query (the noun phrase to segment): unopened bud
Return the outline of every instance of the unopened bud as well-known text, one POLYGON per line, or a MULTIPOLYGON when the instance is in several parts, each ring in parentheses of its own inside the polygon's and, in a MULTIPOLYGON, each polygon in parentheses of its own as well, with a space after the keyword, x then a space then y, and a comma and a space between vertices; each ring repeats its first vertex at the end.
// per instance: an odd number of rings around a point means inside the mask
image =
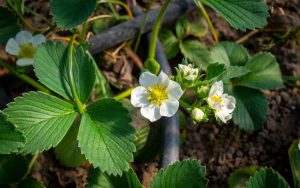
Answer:
POLYGON ((198 108, 194 108, 192 111, 192 117, 194 121, 199 122, 203 121, 205 118, 205 114, 202 110, 198 108))

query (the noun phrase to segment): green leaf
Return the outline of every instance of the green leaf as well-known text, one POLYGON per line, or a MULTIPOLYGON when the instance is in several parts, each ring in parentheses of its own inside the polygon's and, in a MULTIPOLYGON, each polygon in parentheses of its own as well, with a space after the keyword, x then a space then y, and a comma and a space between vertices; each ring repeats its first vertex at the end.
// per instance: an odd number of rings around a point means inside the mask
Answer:
POLYGON ((22 133, 16 130, 15 129, 15 128, 11 123, 6 120, 5 116, 1 113, 0 114, 0 154, 8 154, 12 152, 17 152, 19 148, 20 148, 24 145, 25 139, 22 134, 22 133))
POLYGON ((125 171, 129 169, 129 164, 133 159, 133 153, 135 150, 134 142, 135 138, 135 129, 130 125, 131 119, 128 114, 128 111, 122 105, 122 104, 112 99, 102 99, 88 106, 85 113, 83 113, 78 135, 79 145, 83 154, 95 167, 99 167, 102 172, 106 172, 113 175, 122 174, 122 171, 125 171))
POLYGON ((40 182, 33 178, 29 177, 30 178, 27 178, 23 180, 18 183, 18 188, 45 188, 45 186, 40 182))
POLYGON ((142 186, 134 171, 131 168, 129 171, 123 172, 122 176, 110 176, 106 174, 101 172, 97 167, 97 169, 91 168, 89 171, 87 188, 135 188, 142 188, 142 186))
POLYGON ((242 46, 233 42, 220 42, 218 45, 214 46, 211 50, 211 63, 217 63, 224 64, 228 66, 230 65, 243 66, 248 60, 249 55, 246 49, 242 46))
POLYGON ((249 131, 253 131, 262 128, 267 117, 268 105, 268 101, 267 99, 261 91, 244 87, 237 86, 233 88, 233 94, 236 100, 236 106, 235 110, 233 114, 233 119, 234 123, 238 125, 241 129, 249 131))
POLYGON ((201 166, 198 160, 185 160, 183 161, 179 161, 169 166, 165 169, 160 170, 154 178, 154 179, 151 185, 151 188, 172 188, 176 187, 193 188, 197 187, 198 188, 205 188, 207 185, 208 181, 205 177, 205 167, 201 166))
POLYGON ((51 0, 50 4, 51 8, 51 15, 53 16, 53 20, 60 28, 65 29, 70 29, 82 23, 87 20, 89 16, 91 16, 96 6, 96 0, 63 0, 65 1, 57 0, 51 0))
POLYGON ((13 13, 9 10, 1 6, 0 7, 0 43, 4 44, 11 38, 15 37, 15 36, 18 32, 20 28, 17 22, 17 19, 13 13))
POLYGON ((300 151, 298 145, 300 141, 299 138, 297 141, 296 139, 290 147, 288 151, 289 159, 292 173, 293 177, 294 187, 300 187, 300 151))
POLYGON ((192 11, 192 12, 188 14, 188 28, 186 36, 187 35, 192 35, 199 38, 204 36, 207 32, 207 25, 205 20, 202 15, 201 15, 199 11, 192 11))
POLYGON ((186 57, 192 62, 199 67, 203 67, 205 70, 208 65, 210 61, 210 54, 208 50, 203 44, 196 40, 186 40, 181 43, 180 42, 180 47, 181 51, 185 57, 186 57))
POLYGON ((178 53, 179 51, 179 42, 178 40, 171 30, 167 29, 161 29, 159 35, 160 40, 162 43, 164 49, 164 53, 165 53, 168 59, 174 58, 178 53))
POLYGON ((206 75, 206 80, 210 80, 215 79, 217 81, 219 76, 225 72, 225 68, 226 69, 224 64, 214 63, 210 64, 209 64, 207 68, 206 75))
POLYGON ((289 186, 287 183, 279 173, 270 168, 263 168, 261 169, 255 173, 255 175, 249 179, 249 180, 246 184, 245 188, 284 188, 288 188, 289 186))
POLYGON ((71 127, 66 135, 60 143, 54 149, 56 156, 60 162, 61 163, 66 166, 69 167, 76 167, 80 165, 86 160, 84 156, 84 155, 81 154, 81 151, 78 145, 77 137, 78 133, 79 126, 79 122, 76 120, 73 126, 71 127))
POLYGON ((72 124, 77 114, 74 110, 74 107, 70 104, 60 99, 45 93, 41 92, 29 92, 20 97, 15 98, 15 102, 10 103, 6 109, 4 110, 4 114, 7 115, 7 119, 14 124, 19 131, 23 132, 26 139, 25 146, 20 150, 25 153, 35 153, 46 150, 57 145, 63 138, 72 124))
POLYGON ((258 89, 269 89, 280 88, 284 87, 281 73, 279 65, 276 60, 276 59, 272 54, 268 53, 259 53, 254 56, 249 60, 245 66, 252 72, 246 75, 240 80, 239 85, 251 88, 258 89))
POLYGON ((209 82, 214 82, 220 80, 221 80, 225 81, 233 78, 240 77, 250 72, 247 68, 239 66, 230 66, 226 67, 224 64, 214 63, 212 64, 211 64, 207 67, 206 78, 209 82))
POLYGON ((249 178, 255 174, 255 172, 260 168, 257 166, 249 166, 247 167, 241 168, 236 170, 232 173, 230 175, 228 179, 228 184, 229 188, 244 188, 246 183, 249 178))
MULTIPOLYGON (((184 15, 180 17, 179 17, 176 23, 176 34, 179 40, 181 40, 185 37, 186 33, 187 28, 188 30, 189 25, 187 17, 184 15)), ((175 36, 174 36, 175 38, 177 37, 175 36)))
POLYGON ((0 155, 0 184, 7 184, 14 183, 22 179, 26 173, 28 169, 28 163, 24 156, 16 155, 0 155))
POLYGON ((267 5, 265 4, 263 0, 200 0, 202 1, 206 4, 212 8, 222 16, 229 22, 232 27, 243 30, 250 29, 261 28, 267 24, 267 22, 266 18, 269 16, 268 9, 267 5))
MULTIPOLYGON (((61 43, 48 42, 41 45, 37 50, 35 57, 35 62, 34 66, 36 75, 41 83, 42 83, 52 90, 69 100, 73 100, 72 93, 70 87, 69 80, 67 72, 68 62, 68 49, 61 43)), ((93 89, 95 81, 95 69, 92 57, 80 46, 74 51, 73 62, 73 71, 75 86, 80 99, 82 103, 85 103, 89 98, 93 89)))

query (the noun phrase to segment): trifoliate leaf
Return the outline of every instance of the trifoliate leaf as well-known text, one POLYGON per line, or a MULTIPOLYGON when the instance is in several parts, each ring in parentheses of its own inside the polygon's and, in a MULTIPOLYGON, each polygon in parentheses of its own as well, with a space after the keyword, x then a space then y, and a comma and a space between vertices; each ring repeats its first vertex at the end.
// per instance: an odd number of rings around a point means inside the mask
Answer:
POLYGON ((0 7, 0 43, 4 44, 11 38, 15 37, 15 36, 18 32, 20 28, 19 27, 16 16, 9 10, 8 9, 1 6, 0 7))
POLYGON ((212 8, 227 20, 233 28, 244 30, 249 29, 261 28, 267 24, 267 22, 266 18, 269 16, 268 9, 267 5, 265 4, 263 0, 200 0, 212 8))
POLYGON ((230 175, 228 179, 228 187, 231 188, 244 188, 246 183, 250 177, 254 175, 255 173, 259 168, 258 166, 249 166, 247 167, 241 168, 236 170, 232 173, 230 175))
POLYGON ((51 0, 50 4, 51 8, 51 13, 53 16, 53 20, 58 26, 59 27, 63 29, 70 29, 78 25, 79 25, 88 19, 88 18, 93 12, 96 6, 96 0, 51 0))
POLYGON ((63 138, 72 124, 77 114, 74 110, 74 106, 60 99, 45 93, 41 92, 29 92, 20 97, 15 98, 15 101, 9 104, 7 109, 4 110, 4 114, 7 115, 7 119, 14 124, 19 131, 23 132, 26 139, 25 146, 21 150, 22 152, 27 153, 34 153, 46 150, 57 145, 63 138))
POLYGON ((122 176, 110 176, 106 174, 101 172, 97 167, 97 169, 91 168, 89 171, 87 188, 142 188, 142 186, 134 171, 131 168, 129 171, 123 172, 122 176))
POLYGON ((284 188, 288 188, 289 186, 287 183, 279 173, 270 168, 263 168, 261 169, 255 173, 255 175, 249 179, 249 180, 246 184, 245 188, 284 188))
POLYGON ((56 146, 54 150, 57 158, 62 164, 68 167, 76 167, 80 165, 86 160, 84 156, 84 155, 81 154, 81 151, 78 145, 78 141, 77 138, 79 126, 79 122, 76 120, 73 125, 60 143, 56 146))
POLYGON ((206 69, 210 61, 210 54, 208 50, 203 44, 196 40, 186 40, 181 43, 180 42, 180 47, 181 51, 186 58, 187 58, 192 62, 199 67, 202 67, 206 69))
POLYGON ((112 99, 103 99, 94 103, 87 107, 86 112, 83 113, 78 135, 79 145, 83 154, 92 163, 94 167, 99 167, 102 172, 115 175, 121 175, 123 171, 129 170, 129 164, 133 159, 133 153, 135 150, 134 142, 135 138, 135 129, 130 125, 131 119, 128 115, 128 111, 121 104, 112 99))
POLYGON ((236 100, 236 106, 235 110, 233 114, 233 119, 234 123, 238 125, 241 129, 249 131, 253 131, 262 128, 267 117, 268 105, 268 101, 267 99, 261 91, 244 87, 237 86, 233 88, 233 94, 236 100))
POLYGON ((169 166, 165 169, 160 170, 154 178, 154 179, 151 185, 151 188, 172 188, 176 187, 193 188, 197 187, 198 188, 205 188, 207 185, 208 181, 205 176, 205 169, 204 167, 200 165, 199 161, 195 160, 185 160, 183 161, 179 161, 169 166))
MULTIPOLYGON (((70 87, 69 80, 67 72, 68 64, 68 49, 61 43, 48 42, 41 45, 37 50, 35 57, 35 62, 34 66, 36 75, 41 83, 42 83, 55 92, 59 94, 67 99, 72 100, 73 98, 72 93, 70 87)), ((79 97, 82 103, 86 102, 90 96, 94 86, 95 80, 95 69, 93 59, 82 47, 78 47, 74 52, 73 57, 73 71, 75 87, 77 91, 79 97)))
POLYGON ((218 45, 214 46, 211 50, 211 63, 217 63, 224 64, 227 66, 231 65, 236 66, 243 66, 248 60, 249 55, 247 51, 244 47, 233 42, 220 42, 218 45))
POLYGON ((259 53, 254 56, 246 63, 245 67, 249 69, 252 72, 242 77, 242 78, 239 83, 239 85, 255 89, 269 89, 280 88, 284 87, 281 73, 279 65, 276 60, 276 59, 272 54, 268 53, 259 53))
POLYGON ((172 31, 168 29, 161 29, 159 35, 160 40, 162 43, 164 49, 164 53, 165 53, 168 59, 174 58, 178 53, 179 51, 179 42, 178 40, 172 31))
POLYGON ((6 184, 15 183, 23 178, 26 173, 28 169, 28 162, 25 158, 25 156, 10 154, 12 155, 0 155, 0 184, 6 184))
POLYGON ((288 151, 289 159, 292 173, 293 177, 294 187, 300 187, 300 151, 298 146, 300 141, 299 138, 297 141, 296 139, 290 147, 288 151))
POLYGON ((25 139, 22 134, 21 132, 17 131, 13 125, 9 122, 8 122, 5 117, 1 112, 0 115, 0 154, 8 154, 12 152, 17 152, 19 148, 20 148, 24 145, 25 139))

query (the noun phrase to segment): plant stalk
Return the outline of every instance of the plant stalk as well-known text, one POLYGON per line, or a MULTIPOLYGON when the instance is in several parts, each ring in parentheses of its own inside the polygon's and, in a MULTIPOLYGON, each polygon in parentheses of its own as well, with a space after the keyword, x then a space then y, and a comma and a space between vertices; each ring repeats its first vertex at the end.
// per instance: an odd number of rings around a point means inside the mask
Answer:
POLYGON ((131 95, 131 93, 134 88, 135 87, 128 89, 123 92, 119 94, 114 97, 115 100, 121 100, 125 98, 126 98, 131 95))
POLYGON ((84 111, 84 106, 81 102, 78 96, 75 85, 74 81, 73 72, 73 52, 75 36, 77 35, 73 35, 69 46, 69 54, 68 52, 69 59, 68 70, 68 74, 71 90, 75 101, 80 114, 82 114, 84 111))
POLYGON ((163 5, 159 12, 157 17, 156 18, 152 32, 152 34, 150 44, 148 59, 155 59, 156 46, 157 42, 158 34, 160 27, 161 22, 164 14, 171 0, 166 0, 163 5))
POLYGON ((219 39, 216 31, 208 14, 200 0, 196 0, 194 1, 198 8, 200 9, 201 13, 205 19, 208 24, 209 27, 212 33, 214 39, 216 43, 219 43, 219 39))
POLYGON ((47 88, 36 81, 30 77, 25 74, 18 71, 11 65, 7 62, 4 61, 0 59, 0 65, 7 69, 12 73, 22 80, 34 87, 41 91, 45 92, 46 93, 51 93, 51 91, 47 88))

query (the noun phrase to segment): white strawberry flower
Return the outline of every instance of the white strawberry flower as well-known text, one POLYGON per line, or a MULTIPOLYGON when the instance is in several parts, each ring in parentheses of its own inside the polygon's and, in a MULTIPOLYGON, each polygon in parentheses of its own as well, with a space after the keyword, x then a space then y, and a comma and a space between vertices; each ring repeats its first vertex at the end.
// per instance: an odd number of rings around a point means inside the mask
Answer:
POLYGON ((192 64, 185 65, 183 64, 179 64, 179 71, 182 72, 183 76, 186 80, 195 81, 193 80, 197 79, 199 71, 199 69, 198 68, 194 68, 192 64))
POLYGON ((33 36, 30 32, 26 31, 20 31, 16 36, 15 38, 10 38, 7 43, 6 46, 5 51, 10 54, 16 56, 18 59, 16 63, 19 66, 26 66, 34 64, 34 62, 33 58, 35 54, 37 47, 46 40, 44 36, 45 35, 40 34, 33 36))
POLYGON ((146 118, 153 122, 161 118, 161 116, 171 117, 176 113, 179 107, 179 100, 183 93, 183 92, 180 86, 177 82, 170 80, 168 76, 161 70, 159 77, 149 72, 145 72, 140 76, 139 81, 140 86, 136 87, 131 94, 131 102, 133 106, 137 107, 141 107, 141 114, 146 118))
POLYGON ((225 123, 232 118, 232 114, 235 108, 236 104, 235 98, 232 96, 227 95, 229 94, 224 93, 223 83, 222 81, 218 81, 213 84, 210 90, 209 95, 207 101, 210 107, 215 110, 215 115, 224 123, 225 123))
POLYGON ((200 122, 204 119, 205 115, 205 113, 203 112, 204 111, 198 108, 194 108, 192 111, 192 116, 193 120, 197 121, 195 122, 200 122))
POLYGON ((300 142, 299 140, 298 148, 300 151, 300 142))

